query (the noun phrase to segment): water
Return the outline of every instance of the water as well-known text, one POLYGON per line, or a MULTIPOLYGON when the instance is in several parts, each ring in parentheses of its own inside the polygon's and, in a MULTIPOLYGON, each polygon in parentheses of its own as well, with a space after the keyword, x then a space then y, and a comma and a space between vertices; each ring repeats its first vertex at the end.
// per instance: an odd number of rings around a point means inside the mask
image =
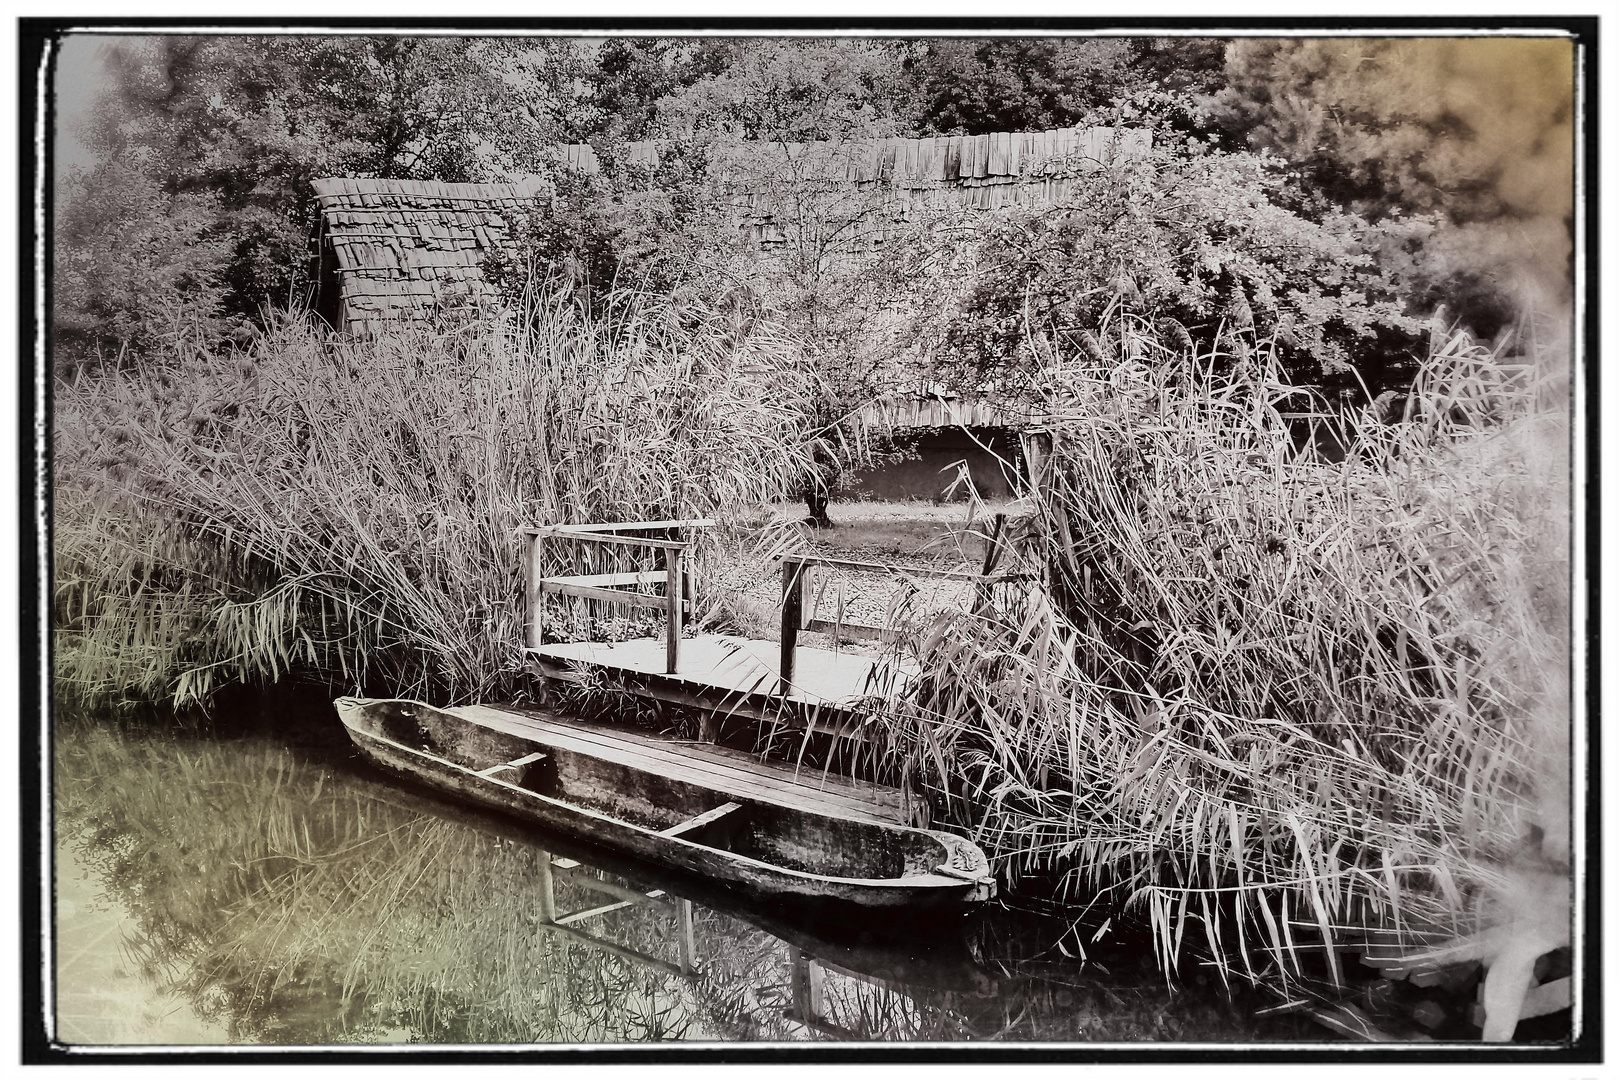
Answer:
POLYGON ((734 903, 401 785, 357 760, 332 715, 314 714, 293 734, 188 735, 170 725, 131 729, 71 716, 58 720, 55 790, 57 813, 55 993, 57 1041, 90 1045, 643 1043, 656 1041, 1009 1040, 1085 1042, 1318 1040, 1322 1033, 1294 1017, 1251 1018, 1264 999, 1228 996, 1212 978, 1173 989, 1135 951, 1081 964, 1063 924, 991 909, 945 940, 899 946, 877 933, 864 942, 818 936, 768 910, 739 910, 734 903), (563 928, 541 923, 548 902, 563 928))

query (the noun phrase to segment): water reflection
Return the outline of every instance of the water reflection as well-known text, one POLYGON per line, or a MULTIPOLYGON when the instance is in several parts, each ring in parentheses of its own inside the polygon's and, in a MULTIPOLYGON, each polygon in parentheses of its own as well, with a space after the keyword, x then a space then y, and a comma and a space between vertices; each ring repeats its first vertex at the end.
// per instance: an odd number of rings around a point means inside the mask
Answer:
POLYGON ((71 1043, 267 1043, 312 1045, 399 1041, 466 1044, 703 1041, 1042 1039, 1250 1039, 1257 1033, 1225 997, 1172 995, 1155 975, 1105 980, 1029 947, 994 919, 945 941, 900 945, 825 936, 752 908, 552 840, 544 847, 513 824, 400 787, 353 760, 345 744, 295 748, 267 738, 215 739, 129 732, 68 718, 58 725, 56 778, 58 871, 100 895, 116 921, 93 924, 58 911, 56 949, 58 1038, 71 1043), (94 995, 115 961, 141 989, 136 995, 94 995), (139 1016, 170 1017, 142 1027, 139 1016))

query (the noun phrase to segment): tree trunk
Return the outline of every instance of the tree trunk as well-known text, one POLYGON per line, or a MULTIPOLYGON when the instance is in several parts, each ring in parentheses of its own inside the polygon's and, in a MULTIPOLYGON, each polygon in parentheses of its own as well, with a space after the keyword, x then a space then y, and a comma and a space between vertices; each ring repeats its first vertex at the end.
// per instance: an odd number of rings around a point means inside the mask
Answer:
POLYGON ((831 494, 826 486, 818 483, 809 488, 805 495, 805 501, 809 514, 808 520, 814 528, 828 528, 833 524, 827 512, 831 494))

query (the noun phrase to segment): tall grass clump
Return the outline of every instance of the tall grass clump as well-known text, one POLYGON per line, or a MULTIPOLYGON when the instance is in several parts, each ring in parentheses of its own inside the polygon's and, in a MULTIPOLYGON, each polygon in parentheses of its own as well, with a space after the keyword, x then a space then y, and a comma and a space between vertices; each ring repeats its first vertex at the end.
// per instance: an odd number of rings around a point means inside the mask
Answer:
POLYGON ((1408 394, 1351 417, 1341 463, 1298 452, 1279 407, 1300 400, 1261 347, 1236 360, 1166 349, 1149 327, 1115 334, 1119 353, 1056 366, 1051 447, 1014 540, 1037 583, 1002 587, 997 603, 943 619, 924 642, 921 691, 890 732, 914 770, 1013 876, 1055 883, 1066 900, 1092 908, 1092 920, 1143 918, 1171 969, 1190 947, 1251 978, 1322 971, 1323 944, 1361 943, 1371 929, 1410 948, 1450 941, 1448 958, 1489 962, 1507 948, 1553 948, 1569 935, 1569 507, 1567 376, 1558 364, 1492 352, 1463 335, 1441 333, 1408 394))
MULTIPOLYGON (((624 292, 595 317, 564 296, 532 296, 524 309, 498 320, 435 328, 387 327, 367 341, 333 338, 303 320, 284 318, 245 349, 221 352, 183 343, 125 369, 58 385, 55 418, 55 606, 59 687, 91 699, 201 701, 223 683, 273 680, 291 672, 398 693, 460 697, 521 692, 521 527, 535 523, 717 516, 792 491, 811 467, 801 405, 810 390, 793 344, 766 323, 742 328, 725 313, 624 292)), ((560 567, 571 552, 547 551, 560 567)))

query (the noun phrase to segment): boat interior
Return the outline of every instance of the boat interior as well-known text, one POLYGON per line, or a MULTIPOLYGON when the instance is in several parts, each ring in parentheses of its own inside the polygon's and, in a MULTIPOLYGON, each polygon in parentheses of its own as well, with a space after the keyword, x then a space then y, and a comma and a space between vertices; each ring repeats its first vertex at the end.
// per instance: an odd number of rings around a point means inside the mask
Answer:
POLYGON ((365 709, 365 723, 375 734, 471 771, 573 806, 588 809, 662 833, 785 868, 830 876, 867 879, 892 879, 928 873, 949 860, 949 852, 939 840, 925 833, 735 798, 706 787, 473 724, 460 717, 411 702, 373 702, 365 709))

